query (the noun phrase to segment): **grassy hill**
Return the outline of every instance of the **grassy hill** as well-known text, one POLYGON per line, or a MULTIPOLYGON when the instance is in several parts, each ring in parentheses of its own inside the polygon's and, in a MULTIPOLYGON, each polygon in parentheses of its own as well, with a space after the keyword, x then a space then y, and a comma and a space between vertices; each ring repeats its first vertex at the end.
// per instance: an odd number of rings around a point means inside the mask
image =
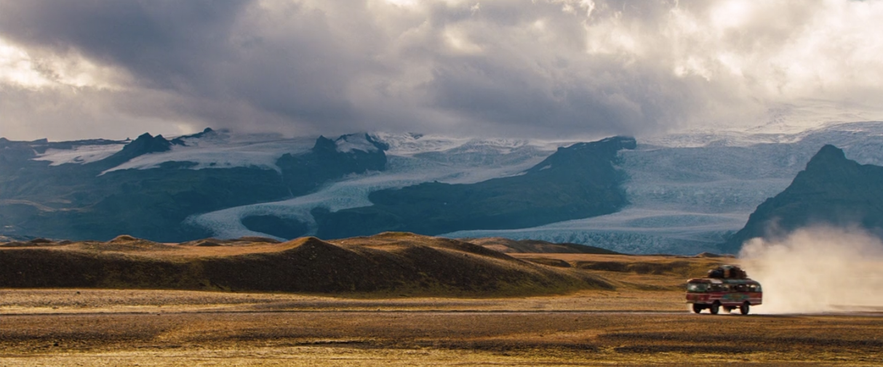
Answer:
POLYGON ((516 258, 469 242, 401 233, 385 233, 375 236, 329 241, 308 237, 282 243, 260 238, 248 238, 232 241, 206 240, 177 244, 162 244, 122 235, 108 242, 79 242, 38 240, 0 244, 0 287, 29 288, 80 287, 87 288, 128 288, 327 293, 413 295, 458 295, 511 296, 564 293, 580 289, 611 289, 613 285, 588 273, 555 268, 516 258))

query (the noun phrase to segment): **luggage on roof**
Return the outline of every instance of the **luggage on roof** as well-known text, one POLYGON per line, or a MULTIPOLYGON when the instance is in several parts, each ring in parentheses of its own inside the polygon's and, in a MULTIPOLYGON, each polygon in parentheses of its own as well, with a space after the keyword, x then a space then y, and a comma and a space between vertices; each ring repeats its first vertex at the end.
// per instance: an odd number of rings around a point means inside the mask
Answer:
POLYGON ((708 278, 729 279, 747 279, 747 273, 739 267, 735 265, 722 265, 717 268, 709 270, 707 276, 708 278))

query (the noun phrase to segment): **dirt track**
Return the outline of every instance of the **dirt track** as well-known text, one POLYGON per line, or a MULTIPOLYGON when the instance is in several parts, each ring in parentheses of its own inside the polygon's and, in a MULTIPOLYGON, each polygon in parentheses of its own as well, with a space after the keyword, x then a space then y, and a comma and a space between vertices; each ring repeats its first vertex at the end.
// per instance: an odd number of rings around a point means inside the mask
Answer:
POLYGON ((633 302, 645 295, 649 303, 678 296, 675 292, 622 294, 603 302, 604 294, 583 293, 569 296, 520 299, 423 299, 375 300, 264 294, 222 294, 199 292, 121 291, 81 291, 86 302, 78 305, 67 300, 76 295, 72 290, 0 291, 5 300, 4 311, 16 310, 11 304, 26 304, 30 299, 41 303, 58 297, 54 311, 67 314, 22 314, 0 316, 0 357, 5 365, 252 365, 374 365, 378 364, 419 365, 493 364, 510 365, 601 365, 621 363, 673 365, 730 362, 765 365, 814 362, 820 364, 877 365, 883 358, 883 317, 851 315, 777 316, 755 315, 697 315, 672 310, 686 307, 678 302, 661 312, 633 302), (184 302, 133 309, 137 304, 111 306, 115 292, 125 292, 125 299, 138 304, 162 296, 184 302), (99 299, 111 300, 107 304, 88 305, 99 299), (592 308, 592 299, 600 301, 592 308))

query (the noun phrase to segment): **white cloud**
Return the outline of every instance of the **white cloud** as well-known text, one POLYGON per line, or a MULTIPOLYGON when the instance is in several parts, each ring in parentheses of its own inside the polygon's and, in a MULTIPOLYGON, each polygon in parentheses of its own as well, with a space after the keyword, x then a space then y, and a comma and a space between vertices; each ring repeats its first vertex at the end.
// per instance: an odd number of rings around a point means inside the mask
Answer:
POLYGON ((10 84, 18 85, 27 88, 35 88, 44 86, 51 83, 42 74, 38 72, 30 56, 22 49, 9 44, 0 39, 0 81, 10 84))
POLYGON ((114 67, 97 64, 85 58, 77 52, 71 51, 61 55, 38 50, 29 50, 10 43, 0 37, 0 82, 34 90, 45 88, 58 88, 63 87, 109 89, 122 89, 126 77, 124 73, 114 67))

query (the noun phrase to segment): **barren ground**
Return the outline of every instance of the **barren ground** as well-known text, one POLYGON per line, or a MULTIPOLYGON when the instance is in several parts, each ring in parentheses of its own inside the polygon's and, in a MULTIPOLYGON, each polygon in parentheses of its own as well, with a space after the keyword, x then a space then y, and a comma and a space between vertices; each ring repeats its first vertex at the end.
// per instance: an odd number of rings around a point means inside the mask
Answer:
POLYGON ((570 295, 521 298, 404 298, 382 299, 356 296, 340 297, 283 294, 176 291, 55 289, 51 290, 0 290, 0 366, 91 365, 200 365, 223 366, 248 365, 526 365, 685 365, 735 362, 744 365, 832 364, 873 366, 883 359, 883 318, 873 314, 801 315, 780 316, 764 315, 761 305, 750 316, 695 314, 687 312, 679 291, 582 291, 570 295))
MULTIPOLYGON (((503 297, 500 292, 470 292, 460 296, 430 297, 388 290, 383 292, 329 292, 310 294, 128 289, 0 289, 0 366, 113 365, 233 366, 238 365, 502 365, 683 365, 737 363, 744 365, 879 365, 883 357, 883 314, 878 312, 811 315, 763 315, 763 306, 752 308, 751 316, 690 314, 683 300, 682 284, 688 278, 702 275, 709 268, 735 259, 704 257, 645 256, 590 254, 511 253, 513 257, 544 265, 529 265, 541 271, 579 279, 597 279, 607 286, 539 296, 503 297)), ((185 249, 176 254, 196 257, 237 255, 244 251, 259 253, 286 250, 285 244, 226 249, 217 247, 185 249)), ((363 245, 390 248, 395 236, 386 235, 363 245)), ((164 247, 140 246, 119 249, 125 254, 164 247)), ((107 244, 98 249, 107 253, 107 244)))

